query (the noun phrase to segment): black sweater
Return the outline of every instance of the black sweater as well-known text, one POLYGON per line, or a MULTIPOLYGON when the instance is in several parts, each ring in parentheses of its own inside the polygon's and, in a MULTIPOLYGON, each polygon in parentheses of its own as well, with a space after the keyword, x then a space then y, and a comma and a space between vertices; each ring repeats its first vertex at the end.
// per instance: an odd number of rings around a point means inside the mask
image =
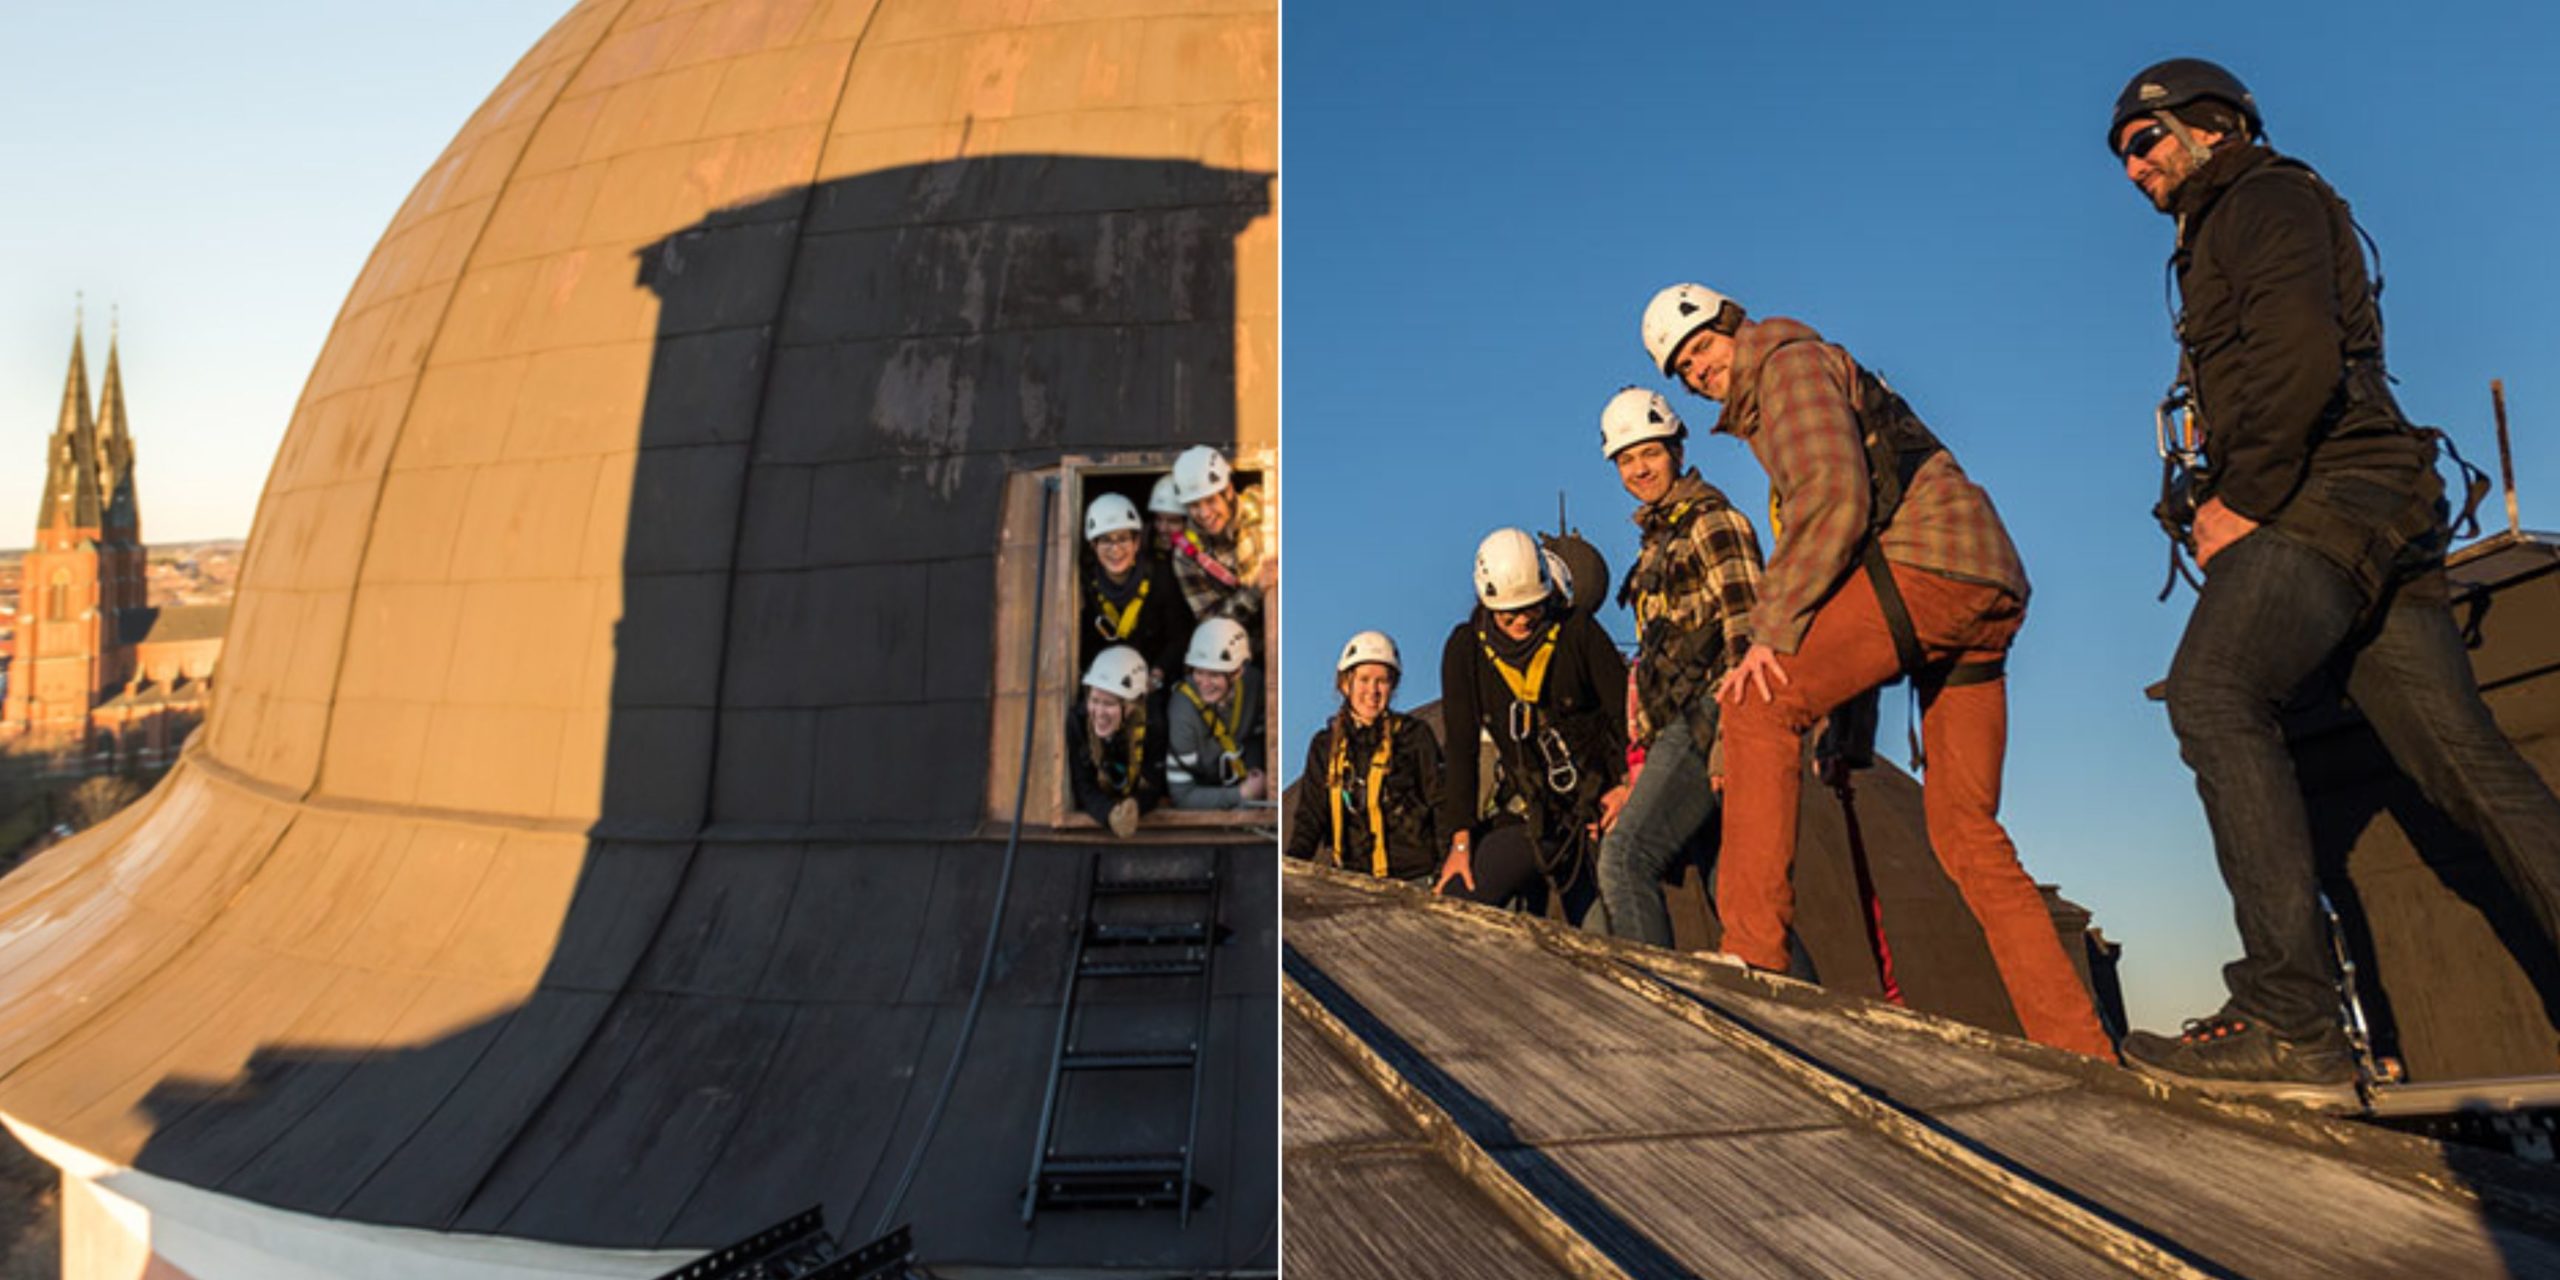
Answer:
POLYGON ((1290 817, 1285 848, 1288 857, 1306 859, 1333 843, 1333 808, 1340 805, 1344 845, 1339 861, 1348 870, 1373 873, 1378 843, 1371 832, 1367 792, 1369 772, 1383 733, 1391 725, 1394 736, 1381 795, 1388 877, 1406 878, 1429 873, 1438 865, 1444 841, 1436 826, 1443 769, 1438 741, 1428 725, 1408 715, 1391 711, 1369 726, 1352 725, 1347 714, 1336 715, 1311 739, 1290 817), (1349 727, 1341 784, 1348 794, 1335 790, 1330 776, 1335 737, 1349 727))
POLYGON ((2218 151, 2176 188, 2172 211, 2182 218, 2180 244, 2173 261, 2181 299, 2180 333, 2214 471, 2213 493, 2235 512, 2260 522, 2277 521, 2313 470, 2399 470, 2413 474, 2430 457, 2427 446, 2409 431, 2384 377, 2381 315, 2370 291, 2362 251, 2344 202, 2307 168, 2256 145, 2229 145, 2218 151))
MULTIPOLYGON (((1110 812, 1124 796, 1135 796, 1142 814, 1159 806, 1166 799, 1165 754, 1166 730, 1159 707, 1149 706, 1135 786, 1125 790, 1106 781, 1089 748, 1090 725, 1081 696, 1073 705, 1067 728, 1067 761, 1076 807, 1106 826, 1110 812)), ((1133 728, 1125 721, 1119 734, 1105 744, 1106 759, 1117 762, 1126 760, 1126 741, 1133 728)))
POLYGON ((1127 639, 1113 639, 1102 634, 1103 617, 1098 600, 1101 569, 1089 549, 1083 556, 1079 587, 1078 670, 1085 670, 1103 649, 1121 643, 1136 649, 1167 684, 1180 676, 1196 619, 1166 559, 1151 552, 1142 552, 1132 571, 1145 583, 1146 596, 1127 639))
MULTIPOLYGON (((1594 807, 1598 796, 1626 778, 1626 664, 1611 639, 1587 613, 1565 614, 1539 700, 1540 713, 1562 732, 1582 777, 1569 814, 1552 803, 1536 749, 1511 742, 1508 729, 1512 692, 1485 655, 1477 627, 1493 636, 1493 624, 1480 609, 1450 632, 1442 657, 1443 724, 1448 735, 1440 799, 1439 832, 1444 839, 1474 825, 1479 787, 1477 733, 1491 732, 1505 774, 1498 795, 1517 795, 1548 816, 1547 825, 1594 807)), ((1542 631, 1556 614, 1537 623, 1542 631)))

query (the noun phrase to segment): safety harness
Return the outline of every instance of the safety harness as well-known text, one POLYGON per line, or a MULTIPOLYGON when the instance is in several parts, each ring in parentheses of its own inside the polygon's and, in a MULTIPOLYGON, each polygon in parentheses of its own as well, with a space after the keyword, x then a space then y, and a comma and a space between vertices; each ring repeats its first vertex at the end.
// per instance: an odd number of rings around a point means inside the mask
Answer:
POLYGON ((1146 727, 1142 720, 1126 726, 1127 746, 1126 759, 1114 769, 1114 762, 1106 758, 1103 748, 1108 746, 1108 740, 1096 736, 1093 756, 1098 780, 1113 794, 1126 798, 1134 795, 1142 775, 1141 761, 1146 727))
POLYGON ((1240 578, 1201 545, 1190 529, 1186 528, 1173 541, 1174 550, 1193 562, 1205 573, 1222 586, 1233 589, 1239 585, 1240 578))
POLYGON ((2005 677, 2005 657, 1968 663, 1930 662, 1917 636, 1908 608, 1883 551, 1882 539, 1923 465, 1946 448, 1883 378, 1849 360, 1853 375, 1851 409, 1858 423, 1867 460, 1869 511, 1860 557, 1895 648, 1900 677, 1907 677, 1914 706, 1905 721, 1912 769, 1925 769, 1925 755, 1919 733, 1920 707, 1944 688, 1994 682, 2005 677))
MULTIPOLYGON (((2152 513, 2169 541, 2169 570, 2157 598, 2165 602, 2181 580, 2200 592, 2202 579, 2187 558, 2194 553, 2193 522, 2215 487, 2208 455, 2209 432, 2185 331, 2178 269, 2192 257, 2188 218, 2180 216, 2175 246, 2164 267, 2164 291, 2179 352, 2177 376, 2155 410, 2155 444, 2162 461, 2161 493, 2152 513)), ((2491 487, 2486 473, 2463 458, 2448 432, 2407 422, 2387 396, 2390 377, 2380 358, 2384 279, 2380 247, 2345 202, 2306 162, 2272 152, 2268 161, 2232 182, 2231 191, 2270 173, 2290 172, 2310 180, 2329 210, 2333 235, 2349 229, 2370 263, 2366 302, 2371 307, 2374 353, 2346 357, 2341 380, 2347 406, 2380 398, 2391 408, 2400 430, 2451 458, 2464 480, 2465 497, 2459 514, 2448 523, 2452 538, 2470 538, 2478 532, 2477 509, 2491 487)), ((2436 532, 2443 489, 2429 453, 2424 482, 2395 518, 2379 524, 2357 520, 2309 502, 2288 513, 2286 525, 2312 545, 2353 553, 2350 568, 2362 588, 2368 610, 2379 605, 2401 549, 2436 532)), ((2163 111, 2159 116, 2177 127, 2173 117, 2163 111)))
MULTIPOLYGON (((1217 741, 1223 754, 1220 759, 1218 785, 1233 785, 1237 765, 1242 757, 1234 734, 1235 722, 1221 720, 1214 709, 1214 705, 1203 700, 1190 682, 1186 679, 1177 686, 1198 713, 1217 741)), ((1239 695, 1235 720, 1241 720, 1242 703, 1239 695)))
POLYGON ((1097 630, 1105 640, 1126 640, 1132 635, 1152 587, 1153 578, 1141 576, 1136 595, 1123 606, 1109 600, 1098 581, 1092 589, 1099 616, 1094 620, 1097 630))
MULTIPOLYGON (((1392 716, 1382 715, 1381 739, 1368 764, 1365 779, 1365 806, 1373 845, 1370 872, 1381 879, 1389 875, 1386 827, 1383 810, 1383 792, 1393 747, 1395 726, 1392 716)), ((1332 807, 1332 845, 1338 865, 1345 856, 1343 813, 1354 806, 1353 795, 1346 785, 1349 769, 1348 753, 1349 725, 1339 720, 1334 727, 1326 784, 1336 799, 1332 807)))

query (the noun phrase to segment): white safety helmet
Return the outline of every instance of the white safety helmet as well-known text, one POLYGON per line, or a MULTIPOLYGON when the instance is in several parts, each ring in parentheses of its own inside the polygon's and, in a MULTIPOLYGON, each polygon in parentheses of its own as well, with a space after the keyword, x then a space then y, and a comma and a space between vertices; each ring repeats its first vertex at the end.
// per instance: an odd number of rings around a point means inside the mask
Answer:
POLYGON ((1516 528, 1502 528, 1486 536, 1479 545, 1475 562, 1476 593, 1486 607, 1497 610, 1512 610, 1530 607, 1548 598, 1554 592, 1554 582, 1549 572, 1547 558, 1531 534, 1516 528))
POLYGON ((1662 395, 1652 390, 1631 386, 1615 394, 1604 408, 1600 419, 1604 456, 1613 459, 1621 452, 1639 443, 1656 440, 1681 440, 1687 435, 1687 428, 1662 395))
POLYGON ((1187 450, 1177 458, 1171 473, 1174 499, 1185 505, 1201 501, 1230 488, 1232 469, 1227 459, 1214 447, 1199 445, 1187 450))
MULTIPOLYGON (((1704 286, 1683 282, 1659 291, 1644 310, 1641 328, 1644 347, 1665 376, 1674 374, 1673 357, 1692 335, 1714 325, 1731 299, 1704 286)), ((1718 332, 1730 334, 1731 328, 1718 328, 1718 332)))
POLYGON ((1177 488, 1174 475, 1169 472, 1157 480, 1150 494, 1148 509, 1150 514, 1178 516, 1187 516, 1187 506, 1176 496, 1177 488))
POLYGON ((1347 673, 1357 666, 1367 663, 1381 663, 1401 675, 1400 654, 1393 640, 1382 631, 1368 630, 1356 634, 1347 642, 1337 663, 1337 674, 1347 673))
POLYGON ((1134 701, 1146 695, 1150 682, 1149 668, 1145 657, 1134 648, 1126 645, 1113 645, 1097 654, 1081 681, 1084 686, 1101 690, 1134 701))
POLYGON ((1214 672, 1231 673, 1239 670, 1250 658, 1251 648, 1246 627, 1232 619, 1219 617, 1201 621, 1193 631, 1185 661, 1188 667, 1214 672))
POLYGON ((1143 524, 1135 505, 1128 497, 1114 493, 1104 493, 1089 504, 1084 517, 1084 539, 1089 542, 1116 531, 1142 532, 1143 524))

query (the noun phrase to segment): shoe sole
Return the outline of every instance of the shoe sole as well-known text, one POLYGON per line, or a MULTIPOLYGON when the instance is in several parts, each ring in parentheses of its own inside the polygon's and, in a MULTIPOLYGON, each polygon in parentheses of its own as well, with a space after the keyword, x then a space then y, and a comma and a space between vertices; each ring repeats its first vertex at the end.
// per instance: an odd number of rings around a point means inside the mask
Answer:
POLYGON ((2125 1064, 2148 1077, 2218 1095, 2284 1102, 2329 1114, 2349 1113, 2364 1110, 2363 1100, 2353 1081, 2327 1085, 2305 1082, 2263 1081, 2189 1076, 2127 1057, 2125 1064))

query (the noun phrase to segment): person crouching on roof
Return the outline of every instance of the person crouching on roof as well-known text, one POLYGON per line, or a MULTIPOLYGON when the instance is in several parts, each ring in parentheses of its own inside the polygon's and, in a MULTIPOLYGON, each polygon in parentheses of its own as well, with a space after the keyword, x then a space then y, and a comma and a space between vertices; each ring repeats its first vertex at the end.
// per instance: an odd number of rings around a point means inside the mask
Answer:
POLYGON ((1311 739, 1284 848, 1289 858, 1312 859, 1319 847, 1330 849, 1338 866, 1427 887, 1438 867, 1441 844, 1435 832, 1442 765, 1438 740, 1427 724, 1389 708, 1402 671, 1399 652, 1391 637, 1374 630, 1353 635, 1337 661, 1337 686, 1343 695, 1342 708, 1311 739))
POLYGON ((1097 654, 1083 678, 1084 696, 1069 715, 1069 770, 1076 806, 1121 838, 1134 833, 1141 815, 1161 804, 1166 794, 1164 741, 1148 722, 1147 694, 1150 686, 1146 659, 1133 648, 1117 644, 1097 654))
POLYGON ((1151 490, 1147 509, 1149 530, 1148 550, 1154 558, 1170 563, 1175 556, 1174 545, 1189 525, 1188 507, 1176 496, 1177 486, 1173 474, 1169 471, 1156 480, 1151 490))
POLYGON ((1439 831, 1449 833, 1449 850, 1436 886, 1441 893, 1496 905, 1524 893, 1539 910, 1550 887, 1560 896, 1566 915, 1578 924, 1598 897, 1590 850, 1625 799, 1627 670, 1617 648, 1595 621, 1560 598, 1548 559, 1528 532, 1507 527, 1493 532, 1479 546, 1474 567, 1478 607, 1448 635, 1442 658, 1443 723, 1454 745, 1444 756, 1439 831), (1497 765, 1491 815, 1479 822, 1479 734, 1490 735, 1497 765))
POLYGON ((1167 673, 1177 669, 1195 620, 1168 563, 1143 551, 1143 528, 1135 504, 1124 495, 1104 493, 1089 503, 1084 520, 1084 536, 1091 554, 1084 559, 1079 661, 1088 666, 1103 648, 1120 643, 1138 650, 1151 666, 1151 687, 1162 687, 1167 673))
POLYGON ((1186 657, 1188 673, 1170 697, 1167 775, 1175 807, 1188 810, 1231 809, 1269 798, 1259 680, 1243 676, 1252 649, 1245 627, 1232 619, 1212 617, 1195 627, 1186 657))
POLYGON ((2060 941, 2045 903, 1997 817, 2008 727, 2004 660, 2024 617, 2029 586, 2016 550, 1989 499, 1898 394, 1807 325, 1786 318, 1749 322, 1740 306, 1699 284, 1665 288, 1645 309, 1641 339, 1661 371, 1724 408, 1715 429, 1744 441, 1770 477, 1773 518, 1786 526, 1761 582, 1747 649, 1719 687, 1726 779, 1718 900, 1728 951, 1758 969, 1786 968, 1805 735, 1819 720, 1868 690, 1907 675, 1918 690, 1927 763, 1922 800, 1931 845, 1979 924, 2024 1031, 2037 1042, 2114 1061, 2114 1049, 2060 941))
POLYGON ((1175 498, 1184 504, 1189 524, 1173 541, 1173 566, 1186 598, 1197 618, 1231 618, 1259 632, 1264 594, 1275 576, 1276 562, 1265 542, 1263 509, 1259 490, 1235 491, 1231 464, 1215 449, 1204 445, 1190 448, 1177 458, 1172 474, 1175 498))

